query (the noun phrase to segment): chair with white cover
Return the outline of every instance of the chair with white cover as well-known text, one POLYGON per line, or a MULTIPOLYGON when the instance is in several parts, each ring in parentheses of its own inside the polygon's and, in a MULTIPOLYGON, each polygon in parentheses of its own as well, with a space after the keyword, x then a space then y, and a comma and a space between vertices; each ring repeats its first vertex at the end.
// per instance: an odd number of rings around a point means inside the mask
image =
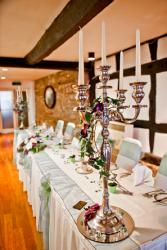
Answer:
POLYGON ((133 171, 132 170, 136 164, 137 164, 141 157, 142 151, 142 147, 141 142, 135 139, 131 138, 124 138, 122 142, 120 148, 116 161, 116 166, 120 168, 123 168, 129 171, 133 171))
POLYGON ((55 132, 56 136, 60 134, 62 135, 63 134, 64 122, 63 120, 58 120, 55 128, 55 132))
POLYGON ((155 178, 155 186, 159 187, 167 191, 167 153, 165 153, 162 158, 158 171, 158 172, 155 178))
POLYGON ((71 122, 68 122, 64 133, 64 140, 71 141, 72 141, 74 131, 75 127, 75 124, 71 122))

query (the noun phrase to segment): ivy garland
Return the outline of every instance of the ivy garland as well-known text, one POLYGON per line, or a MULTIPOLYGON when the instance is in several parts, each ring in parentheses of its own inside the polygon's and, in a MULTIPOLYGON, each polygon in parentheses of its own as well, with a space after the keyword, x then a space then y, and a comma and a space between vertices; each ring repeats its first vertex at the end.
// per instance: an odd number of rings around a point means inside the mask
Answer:
MULTIPOLYGON (((95 99, 91 107, 88 108, 85 112, 86 113, 80 113, 80 122, 82 125, 81 133, 80 134, 81 156, 82 160, 86 155, 89 159, 90 164, 94 167, 94 168, 99 170, 100 176, 108 176, 108 174, 104 169, 105 162, 105 158, 98 152, 97 148, 93 146, 92 136, 95 131, 97 123, 98 120, 102 119, 103 112, 104 106, 101 97, 100 97, 96 99, 95 99), (96 154, 98 156, 94 158, 92 156, 96 154)), ((108 109, 113 108, 118 106, 119 102, 119 100, 108 97, 107 96, 106 100, 108 107, 108 109)), ((110 138, 108 143, 112 144, 113 142, 110 138)))

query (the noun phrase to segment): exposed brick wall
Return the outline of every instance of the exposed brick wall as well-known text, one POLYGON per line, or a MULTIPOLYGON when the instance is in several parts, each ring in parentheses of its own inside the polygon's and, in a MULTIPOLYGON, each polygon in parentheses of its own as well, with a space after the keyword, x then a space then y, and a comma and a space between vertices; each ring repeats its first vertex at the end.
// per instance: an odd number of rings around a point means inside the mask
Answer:
POLYGON ((79 117, 78 113, 73 111, 73 108, 78 105, 75 99, 75 94, 72 89, 72 85, 77 83, 77 72, 75 71, 60 71, 56 73, 40 79, 35 81, 35 88, 36 110, 36 120, 37 124, 41 124, 44 122, 48 125, 56 126, 55 125, 57 120, 60 119, 64 120, 66 124, 68 121, 73 122, 76 124, 80 123, 79 122, 79 117), (47 108, 44 101, 44 92, 47 85, 51 85, 55 89, 57 96, 56 104, 54 108, 52 109, 47 108))

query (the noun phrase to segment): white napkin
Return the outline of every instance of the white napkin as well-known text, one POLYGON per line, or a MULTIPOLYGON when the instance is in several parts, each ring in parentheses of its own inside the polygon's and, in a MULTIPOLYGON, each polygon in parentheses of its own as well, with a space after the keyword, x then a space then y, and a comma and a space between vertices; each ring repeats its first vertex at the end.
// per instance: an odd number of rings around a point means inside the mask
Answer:
POLYGON ((80 148, 80 144, 78 139, 75 137, 74 136, 71 143, 72 147, 79 149, 80 148))
POLYGON ((28 141, 28 136, 24 141, 25 144, 27 144, 29 140, 28 141))
POLYGON ((47 128, 46 123, 43 123, 42 125, 42 129, 46 129, 47 128))
POLYGON ((140 185, 145 183, 148 186, 152 186, 150 187, 154 186, 154 178, 152 176, 152 172, 150 168, 149 170, 149 168, 145 166, 140 163, 139 163, 134 167, 133 171, 134 175, 134 186, 140 185))
POLYGON ((54 129, 52 125, 49 129, 50 134, 51 133, 54 133, 54 129))
POLYGON ((60 137, 59 139, 57 136, 57 139, 56 137, 54 141, 55 145, 62 144, 63 142, 63 138, 60 137))
POLYGON ((35 137, 36 138, 31 138, 30 141, 32 143, 37 143, 37 138, 35 137))
POLYGON ((31 148, 32 150, 32 142, 30 140, 25 147, 25 149, 29 151, 31 148))

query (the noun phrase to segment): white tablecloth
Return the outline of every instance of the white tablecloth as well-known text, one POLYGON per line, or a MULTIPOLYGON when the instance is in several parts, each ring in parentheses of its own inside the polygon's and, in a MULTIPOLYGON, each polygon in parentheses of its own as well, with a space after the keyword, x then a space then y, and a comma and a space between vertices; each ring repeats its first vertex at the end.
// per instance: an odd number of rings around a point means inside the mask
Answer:
MULTIPOLYGON (((121 192, 117 194, 110 194, 110 202, 112 205, 120 207, 128 212, 134 220, 135 224, 135 229, 130 238, 118 243, 110 244, 101 244, 90 241, 84 238, 79 232, 70 211, 65 205, 60 193, 56 189, 56 187, 52 187, 49 206, 50 213, 49 236, 49 250, 78 250, 89 249, 106 250, 110 249, 114 250, 119 249, 123 250, 138 249, 150 249, 165 250, 167 246, 167 238, 166 234, 167 230, 167 207, 153 203, 153 200, 142 196, 142 194, 151 190, 151 188, 144 185, 136 187, 132 186, 133 180, 133 176, 129 176, 121 179, 122 184, 128 189, 134 192, 133 196, 124 195, 121 192)), ((56 152, 51 149, 44 150, 60 169, 69 177, 69 181, 72 180, 77 184, 92 201, 101 203, 102 195, 99 184, 99 175, 96 171, 87 176, 84 175, 80 175, 75 171, 76 165, 71 163, 67 163, 66 160, 68 156, 75 152, 71 150, 60 150, 56 152)), ((28 201, 32 204, 33 214, 36 218, 37 229, 39 229, 40 207, 40 202, 39 192, 41 183, 41 179, 43 175, 40 170, 34 159, 35 155, 31 155, 32 159, 31 176, 26 172, 23 167, 18 164, 19 172, 22 172, 21 179, 25 184, 25 188, 28 192, 28 201), (26 184, 28 179, 30 181, 30 185, 26 184)), ((77 197, 77 201, 82 200, 82 196, 77 196, 72 186, 71 191, 71 195, 68 195, 69 203, 71 202, 71 208, 76 202, 77 197)), ((80 212, 76 210, 78 215, 80 212)))

